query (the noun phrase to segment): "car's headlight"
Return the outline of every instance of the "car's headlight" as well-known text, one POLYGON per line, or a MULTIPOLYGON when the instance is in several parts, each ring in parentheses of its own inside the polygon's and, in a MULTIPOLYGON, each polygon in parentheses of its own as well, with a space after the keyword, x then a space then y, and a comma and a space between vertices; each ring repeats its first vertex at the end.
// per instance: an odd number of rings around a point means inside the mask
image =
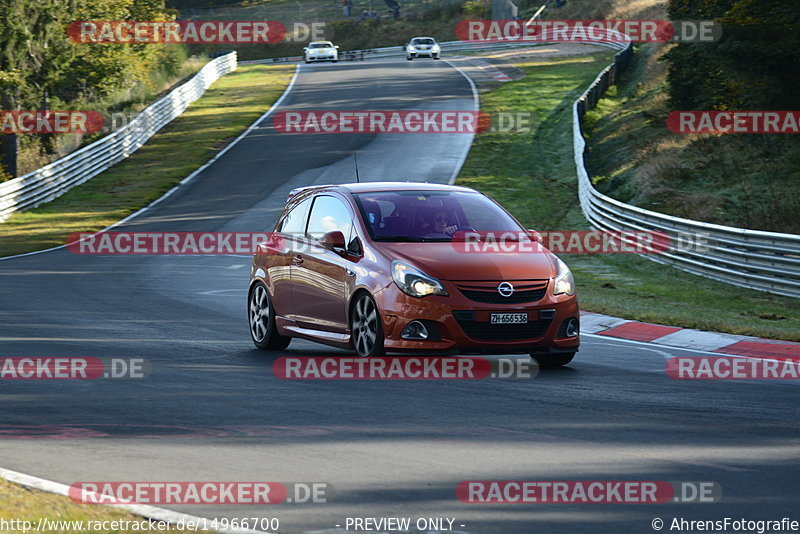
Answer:
POLYGON ((397 286, 405 293, 411 296, 418 297, 423 297, 429 295, 436 295, 449 296, 443 285, 439 281, 407 263, 398 260, 394 260, 391 265, 392 276, 397 286))
POLYGON ((414 46, 409 46, 408 49, 410 51, 414 51, 416 50, 414 46))
POLYGON ((440 47, 439 45, 435 45, 432 47, 432 51, 434 52, 438 52, 440 51, 440 47))
POLYGON ((310 54, 314 54, 317 52, 314 50, 309 50, 308 53, 310 54))
POLYGON ((554 294, 557 295, 562 294, 573 295, 575 292, 575 284, 573 276, 570 270, 564 262, 556 257, 558 270, 554 282, 554 294))

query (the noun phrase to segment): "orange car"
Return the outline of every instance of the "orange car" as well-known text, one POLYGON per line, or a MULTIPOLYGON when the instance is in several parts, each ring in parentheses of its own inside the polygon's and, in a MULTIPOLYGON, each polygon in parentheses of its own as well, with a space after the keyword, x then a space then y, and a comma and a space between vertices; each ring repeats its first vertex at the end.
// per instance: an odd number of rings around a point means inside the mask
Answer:
POLYGON ((391 183, 385 182, 305 187, 292 192, 270 239, 260 244, 253 258, 248 299, 248 314, 252 341, 261 349, 285 349, 294 337, 354 350, 362 357, 381 356, 385 351, 438 354, 529 353, 543 368, 569 364, 579 347, 579 311, 572 274, 561 260, 535 242, 536 232, 528 232, 494 200, 469 188, 425 183, 391 183), (489 235, 513 235, 520 246, 510 250, 486 245, 489 235))

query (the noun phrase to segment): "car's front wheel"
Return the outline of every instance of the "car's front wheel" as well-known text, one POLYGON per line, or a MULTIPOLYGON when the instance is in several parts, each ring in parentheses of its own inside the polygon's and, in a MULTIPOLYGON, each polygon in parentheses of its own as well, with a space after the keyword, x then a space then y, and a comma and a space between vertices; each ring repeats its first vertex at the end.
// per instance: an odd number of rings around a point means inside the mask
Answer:
POLYGON ((350 316, 350 325, 352 344, 359 357, 376 357, 384 354, 384 337, 381 318, 376 303, 368 293, 361 293, 356 298, 350 316))
POLYGON ((574 351, 570 353, 552 354, 531 354, 531 356, 538 364, 543 369, 550 369, 564 366, 570 363, 576 354, 574 351))
POLYGON ((290 343, 292 338, 282 336, 277 333, 274 309, 266 286, 262 282, 258 282, 252 286, 248 299, 248 313, 251 338, 256 347, 261 349, 284 350, 290 343))
POLYGON ((406 59, 410 61, 413 60, 413 56, 409 55, 408 56, 407 54, 406 59))

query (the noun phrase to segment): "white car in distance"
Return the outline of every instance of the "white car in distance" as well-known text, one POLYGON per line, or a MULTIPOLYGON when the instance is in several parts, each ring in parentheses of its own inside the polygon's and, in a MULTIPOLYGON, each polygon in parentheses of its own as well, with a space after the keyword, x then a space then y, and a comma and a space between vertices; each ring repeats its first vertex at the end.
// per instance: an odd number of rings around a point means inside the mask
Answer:
POLYGON ((440 59, 441 52, 441 48, 434 38, 430 37, 414 37, 406 46, 406 59, 410 60, 421 57, 430 57, 437 60, 440 59))
POLYGON ((315 41, 309 43, 308 46, 304 47, 304 59, 305 63, 309 63, 319 61, 325 61, 338 62, 338 46, 333 45, 333 43, 329 41, 315 41))

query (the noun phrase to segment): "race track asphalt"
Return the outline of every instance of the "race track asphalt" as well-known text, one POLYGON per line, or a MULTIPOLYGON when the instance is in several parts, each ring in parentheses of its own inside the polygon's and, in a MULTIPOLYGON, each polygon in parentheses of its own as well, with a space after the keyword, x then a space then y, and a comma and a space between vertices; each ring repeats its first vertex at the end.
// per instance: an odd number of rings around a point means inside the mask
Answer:
MULTIPOLYGON (((245 302, 250 259, 238 256, 80 256, 61 250, 0 261, 0 356, 70 356, 144 358, 152 372, 145 380, 3 381, 0 385, 0 466, 68 484, 80 481, 297 481, 330 483, 335 490, 329 504, 257 506, 181 506, 174 509, 207 517, 278 517, 282 533, 339 532, 347 517, 455 517, 455 531, 473 534, 604 533, 653 533, 652 518, 736 519, 799 519, 800 435, 797 382, 675 381, 663 372, 666 357, 701 353, 588 336, 572 366, 524 380, 432 381, 287 381, 274 378, 270 366, 281 353, 256 351, 248 336, 245 302), (455 486, 465 480, 629 480, 714 481, 722 488, 722 501, 711 504, 463 504, 455 498, 455 486)), ((259 231, 271 229, 290 189, 304 184, 352 182, 351 151, 358 150, 362 179, 449 181, 469 141, 462 135, 287 135, 276 132, 267 120, 185 187, 116 230, 145 231, 259 231)), ((396 61, 304 66, 281 110, 473 109, 473 93, 464 77, 444 61, 396 61)), ((286 353, 293 355, 345 354, 313 343, 295 340, 286 353)))

